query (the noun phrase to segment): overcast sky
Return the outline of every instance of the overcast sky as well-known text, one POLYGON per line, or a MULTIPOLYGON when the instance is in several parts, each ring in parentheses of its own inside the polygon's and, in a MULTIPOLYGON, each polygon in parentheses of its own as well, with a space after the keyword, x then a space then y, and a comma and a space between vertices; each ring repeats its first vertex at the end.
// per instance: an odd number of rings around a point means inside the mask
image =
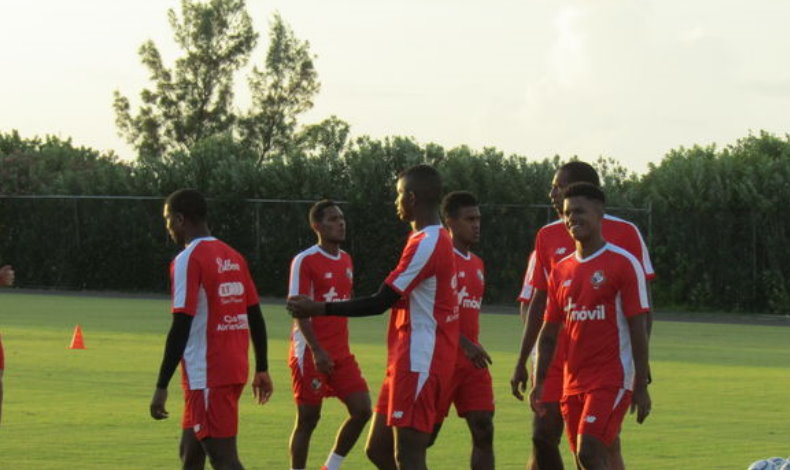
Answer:
MULTIPOLYGON (((790 131, 790 3, 786 0, 327 0, 248 0, 248 7, 261 38, 251 63, 263 63, 270 15, 277 9, 299 38, 310 41, 322 87, 314 109, 301 118, 303 123, 315 122, 333 114, 351 123, 353 135, 412 136, 422 143, 433 142, 449 147, 465 144, 477 149, 488 146, 538 159, 557 154, 591 160, 601 155, 613 157, 637 172, 645 172, 648 162, 658 163, 669 149, 696 144, 725 144, 762 129, 782 135, 790 131)), ((135 152, 115 133, 112 92, 117 89, 137 102, 139 91, 149 83, 136 51, 145 40, 154 39, 169 64, 177 54, 166 18, 167 8, 179 8, 180 2, 172 0, 0 0, 3 22, 0 35, 0 131, 19 130, 24 137, 47 134, 73 138, 74 142, 132 158, 135 152)), ((237 105, 247 108, 246 77, 238 76, 237 105)))

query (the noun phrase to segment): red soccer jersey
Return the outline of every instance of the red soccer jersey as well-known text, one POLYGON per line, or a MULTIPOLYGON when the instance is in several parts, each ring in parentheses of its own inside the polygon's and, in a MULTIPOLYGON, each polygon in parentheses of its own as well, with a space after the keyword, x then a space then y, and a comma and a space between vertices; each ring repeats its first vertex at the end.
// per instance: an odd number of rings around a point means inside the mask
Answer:
POLYGON ((565 350, 564 395, 573 395, 607 387, 633 390, 634 366, 627 318, 649 311, 646 277, 640 262, 629 252, 608 242, 604 247, 585 259, 579 259, 575 252, 558 263, 550 277, 545 322, 563 322, 566 337, 565 350))
POLYGON ((225 243, 212 237, 203 237, 192 241, 171 263, 172 303, 172 312, 194 316, 189 337, 182 361, 182 385, 187 389, 195 390, 235 384, 244 384, 248 376, 249 329, 247 315, 247 307, 258 303, 259 299, 245 260, 241 255, 225 243))
POLYGON ((388 370, 402 370, 440 375, 449 378, 453 372, 459 338, 459 315, 457 301, 455 266, 452 241, 446 229, 439 225, 433 225, 414 232, 410 236, 397 266, 385 280, 386 284, 402 296, 392 308, 388 333, 388 370))
POLYGON ((474 343, 479 343, 479 315, 485 287, 485 274, 483 262, 478 256, 470 252, 466 255, 454 248, 457 277, 458 300, 460 316, 460 330, 463 335, 474 343))
MULTIPOLYGON (((351 299, 353 280, 353 269, 351 257, 342 250, 335 256, 328 254, 318 246, 314 245, 295 256, 291 265, 289 288, 289 296, 298 295, 305 295, 317 301, 329 302, 351 299)), ((340 359, 350 355, 348 332, 348 321, 346 317, 322 316, 311 319, 316 338, 333 359, 340 359)), ((306 340, 295 322, 292 331, 291 356, 301 359, 307 346, 306 340)))
MULTIPOLYGON (((547 291, 549 277, 556 264, 575 250, 575 243, 564 224, 561 218, 542 227, 536 236, 534 250, 530 256, 521 292, 517 300, 523 302, 530 302, 535 289, 547 291)), ((646 245, 637 227, 633 224, 625 220, 606 214, 602 220, 602 233, 605 240, 623 248, 639 260, 648 280, 652 280, 655 275, 646 245)))

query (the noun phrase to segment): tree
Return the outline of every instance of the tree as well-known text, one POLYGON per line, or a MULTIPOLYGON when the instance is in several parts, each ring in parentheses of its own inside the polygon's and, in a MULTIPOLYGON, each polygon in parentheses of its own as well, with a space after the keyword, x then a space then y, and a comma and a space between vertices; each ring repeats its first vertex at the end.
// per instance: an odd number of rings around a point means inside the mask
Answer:
POLYGON ((134 146, 143 160, 160 160, 167 152, 187 149, 203 138, 231 130, 237 119, 232 109, 234 73, 246 64, 258 38, 243 0, 211 0, 206 3, 190 0, 182 0, 180 18, 173 9, 168 10, 169 21, 174 33, 175 40, 185 54, 177 59, 172 69, 165 66, 156 45, 150 39, 140 47, 139 52, 143 64, 148 68, 154 87, 143 89, 140 95, 142 104, 136 114, 132 114, 129 100, 116 90, 114 94, 114 110, 120 135, 134 146))
POLYGON ((254 68, 249 83, 253 102, 252 109, 241 120, 240 124, 243 141, 257 152, 260 163, 275 149, 284 149, 292 140, 296 127, 296 116, 313 107, 313 98, 320 88, 313 62, 314 56, 310 53, 309 42, 299 40, 288 25, 284 23, 279 14, 275 14, 270 26, 270 42, 264 69, 254 68))

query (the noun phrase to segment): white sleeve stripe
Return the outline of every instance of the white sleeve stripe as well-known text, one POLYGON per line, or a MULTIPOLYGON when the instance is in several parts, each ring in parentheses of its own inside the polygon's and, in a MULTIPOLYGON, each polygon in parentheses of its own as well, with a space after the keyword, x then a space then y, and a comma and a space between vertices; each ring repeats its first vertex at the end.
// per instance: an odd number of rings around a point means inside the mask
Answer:
POLYGON ((536 256, 536 252, 533 250, 529 256, 527 270, 526 270, 523 282, 522 290, 519 297, 521 299, 525 299, 530 300, 532 296, 533 288, 530 282, 533 279, 536 262, 535 260, 536 256))
POLYGON ((186 308, 186 303, 188 280, 188 267, 191 254, 201 241, 196 241, 176 256, 173 279, 173 309, 186 308))
POLYGON ((641 244, 642 250, 642 263, 644 270, 647 275, 654 275, 654 270, 646 244, 640 232, 637 229, 637 233, 641 244))
POLYGON ((428 262, 435 249, 439 236, 438 229, 430 233, 426 233, 424 237, 418 242, 418 247, 406 269, 393 280, 393 285, 398 291, 403 292, 420 273, 428 262))
POLYGON ((302 261, 309 255, 313 253, 313 248, 303 251, 293 258, 290 271, 288 296, 300 295, 301 293, 299 289, 301 280, 300 275, 302 261))
POLYGON ((623 255, 631 264, 636 275, 638 292, 640 303, 641 308, 649 309, 650 307, 648 298, 646 277, 644 270, 637 258, 627 251, 616 245, 609 244, 609 249, 616 253, 623 255))

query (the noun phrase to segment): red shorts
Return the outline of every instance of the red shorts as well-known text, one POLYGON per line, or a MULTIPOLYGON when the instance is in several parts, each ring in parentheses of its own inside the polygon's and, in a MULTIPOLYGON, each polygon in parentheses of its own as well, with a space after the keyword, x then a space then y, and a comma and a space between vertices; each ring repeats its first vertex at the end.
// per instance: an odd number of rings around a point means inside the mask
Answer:
POLYGON ((201 440, 208 438, 226 438, 236 436, 238 427, 238 402, 245 384, 237 384, 212 388, 193 390, 185 390, 185 406, 182 424, 183 429, 193 429, 197 438, 201 440))
POLYGON ((387 426, 411 428, 428 434, 432 433, 436 423, 441 421, 437 406, 441 403, 443 390, 442 381, 439 376, 434 374, 406 371, 388 371, 380 392, 374 411, 387 417, 387 426))
POLYGON ((368 387, 353 354, 334 361, 333 373, 328 376, 319 372, 315 367, 312 354, 307 347, 300 367, 298 358, 292 357, 288 360, 291 370, 292 386, 295 402, 301 405, 319 405, 325 397, 336 396, 342 400, 354 393, 361 392, 368 392, 368 387))
POLYGON ((458 416, 463 417, 470 411, 494 411, 494 400, 492 379, 488 368, 477 368, 466 358, 459 357, 448 394, 443 399, 438 409, 440 420, 448 415, 451 404, 455 405, 458 416))
POLYGON ((598 439, 609 446, 619 434, 623 420, 631 402, 631 391, 623 389, 612 388, 610 389, 600 389, 581 394, 566 396, 561 400, 561 410, 566 426, 569 443, 572 451, 577 452, 577 440, 579 435, 588 435, 598 439))

